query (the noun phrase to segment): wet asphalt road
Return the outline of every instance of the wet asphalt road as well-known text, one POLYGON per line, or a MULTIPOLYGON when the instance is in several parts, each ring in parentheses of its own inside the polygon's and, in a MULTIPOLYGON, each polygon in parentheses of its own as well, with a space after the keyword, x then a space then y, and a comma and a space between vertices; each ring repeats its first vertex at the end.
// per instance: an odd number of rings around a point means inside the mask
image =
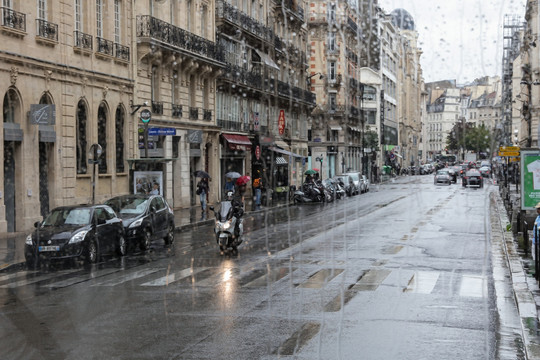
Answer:
POLYGON ((369 193, 330 204, 297 206, 252 214, 245 221, 246 236, 238 255, 219 255, 211 225, 176 234, 174 246, 169 248, 158 242, 147 252, 130 254, 122 259, 108 258, 93 267, 78 267, 71 264, 56 264, 36 270, 0 274, 0 359, 276 359, 519 359, 523 357, 518 316, 512 299, 501 248, 491 241, 490 192, 497 189, 489 185, 481 189, 464 189, 460 185, 434 186, 431 176, 414 176, 373 188, 369 193))

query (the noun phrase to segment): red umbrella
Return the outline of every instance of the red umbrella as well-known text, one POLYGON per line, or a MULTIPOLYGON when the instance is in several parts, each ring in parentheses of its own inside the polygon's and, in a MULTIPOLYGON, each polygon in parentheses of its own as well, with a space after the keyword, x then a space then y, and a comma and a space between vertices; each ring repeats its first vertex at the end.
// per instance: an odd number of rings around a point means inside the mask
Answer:
POLYGON ((315 168, 311 169, 317 172, 321 171, 317 168, 315 168))
POLYGON ((245 175, 240 177, 236 180, 236 185, 240 186, 245 185, 249 183, 251 178, 248 176, 245 175))

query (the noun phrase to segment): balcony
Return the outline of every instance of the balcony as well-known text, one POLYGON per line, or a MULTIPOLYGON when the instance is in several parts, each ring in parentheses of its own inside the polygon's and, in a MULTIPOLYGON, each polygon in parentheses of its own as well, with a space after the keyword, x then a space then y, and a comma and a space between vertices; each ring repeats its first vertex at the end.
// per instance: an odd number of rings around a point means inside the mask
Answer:
POLYGON ((237 131, 243 131, 248 132, 249 130, 248 124, 245 124, 239 121, 227 120, 222 119, 218 119, 216 124, 224 130, 237 131))
POLYGON ((1 7, 1 22, 2 30, 17 35, 21 35, 21 36, 26 34, 26 14, 18 12, 6 7, 1 7))
POLYGON ((191 33, 183 29, 156 18, 148 15, 137 16, 137 37, 140 42, 142 37, 155 41, 160 42, 169 47, 172 46, 179 50, 183 50, 193 54, 199 55, 203 59, 221 63, 225 61, 225 53, 221 46, 211 41, 191 33))
POLYGON ((357 24, 352 18, 348 17, 347 19, 347 23, 348 29, 352 31, 353 33, 357 33, 358 29, 358 25, 357 24))
POLYGON ((113 50, 114 46, 112 41, 104 39, 100 37, 96 37, 97 48, 96 49, 96 54, 99 54, 104 55, 108 57, 112 57, 113 55, 113 50))
POLYGON ((173 104, 172 107, 172 117, 179 118, 183 117, 182 116, 182 105, 177 105, 173 104))
POLYGON ((282 96, 286 96, 286 97, 290 96, 291 92, 291 88, 289 84, 278 80, 278 95, 282 96))
POLYGON ((152 101, 151 108, 152 114, 159 115, 163 115, 163 104, 162 102, 152 101))
POLYGON ((207 121, 211 121, 212 119, 212 111, 207 109, 203 109, 203 120, 207 121))
POLYGON ((36 19, 37 31, 37 37, 41 40, 46 40, 43 42, 50 44, 54 44, 58 43, 58 25, 46 21, 41 19, 36 19))
POLYGON ((196 107, 190 107, 189 110, 189 116, 190 120, 199 120, 199 109, 196 107))
POLYGON ((75 31, 74 34, 74 48, 79 51, 84 52, 92 52, 93 48, 93 39, 91 35, 86 34, 79 31, 75 31))
POLYGON ((250 72, 239 66, 231 64, 226 64, 225 72, 224 70, 225 75, 221 77, 224 80, 228 80, 235 83, 241 84, 260 90, 262 89, 262 75, 257 72, 250 72))
POLYGON ((295 20, 299 22, 304 22, 304 9, 298 5, 296 1, 290 0, 282 0, 276 2, 276 11, 279 13, 283 13, 290 16, 288 17, 292 20, 295 20))
POLYGON ((115 58, 121 61, 125 62, 129 62, 130 60, 130 48, 126 46, 122 45, 118 43, 114 43, 114 54, 115 58))
POLYGON ((242 28, 247 32, 267 42, 272 43, 273 41, 274 34, 272 30, 231 5, 227 2, 223 0, 216 0, 216 27, 220 26, 219 22, 224 20, 233 26, 242 28))

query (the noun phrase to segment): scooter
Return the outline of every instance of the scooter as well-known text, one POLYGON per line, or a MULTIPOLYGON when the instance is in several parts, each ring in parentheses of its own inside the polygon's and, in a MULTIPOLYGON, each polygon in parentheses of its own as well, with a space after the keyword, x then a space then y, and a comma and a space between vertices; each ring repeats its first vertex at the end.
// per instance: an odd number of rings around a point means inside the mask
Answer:
POLYGON ((293 195, 293 199, 294 203, 303 203, 324 202, 324 194, 322 194, 318 187, 311 183, 306 183, 302 186, 302 190, 296 190, 293 195))
POLYGON ((234 215, 234 209, 230 200, 226 200, 221 202, 219 211, 216 211, 212 205, 208 208, 214 212, 216 218, 214 231, 216 236, 216 241, 219 246, 221 255, 223 255, 226 251, 231 250, 233 254, 238 252, 237 248, 242 243, 243 227, 243 220, 234 215), (235 234, 235 228, 237 225, 237 221, 239 230, 237 237, 235 234))

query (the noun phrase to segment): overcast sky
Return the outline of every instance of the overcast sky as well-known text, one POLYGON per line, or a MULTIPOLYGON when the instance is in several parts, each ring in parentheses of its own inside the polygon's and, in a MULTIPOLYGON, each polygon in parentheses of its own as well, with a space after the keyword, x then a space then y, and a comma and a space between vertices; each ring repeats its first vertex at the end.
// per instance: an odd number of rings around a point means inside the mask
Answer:
POLYGON ((422 49, 423 53, 421 61, 425 81, 430 82, 440 80, 457 80, 459 84, 464 84, 482 76, 501 75, 501 71, 503 40, 503 27, 505 14, 517 15, 519 21, 524 22, 526 0, 392 0, 379 0, 380 6, 388 13, 397 8, 402 8, 408 11, 414 19, 419 36, 419 45, 422 49))

